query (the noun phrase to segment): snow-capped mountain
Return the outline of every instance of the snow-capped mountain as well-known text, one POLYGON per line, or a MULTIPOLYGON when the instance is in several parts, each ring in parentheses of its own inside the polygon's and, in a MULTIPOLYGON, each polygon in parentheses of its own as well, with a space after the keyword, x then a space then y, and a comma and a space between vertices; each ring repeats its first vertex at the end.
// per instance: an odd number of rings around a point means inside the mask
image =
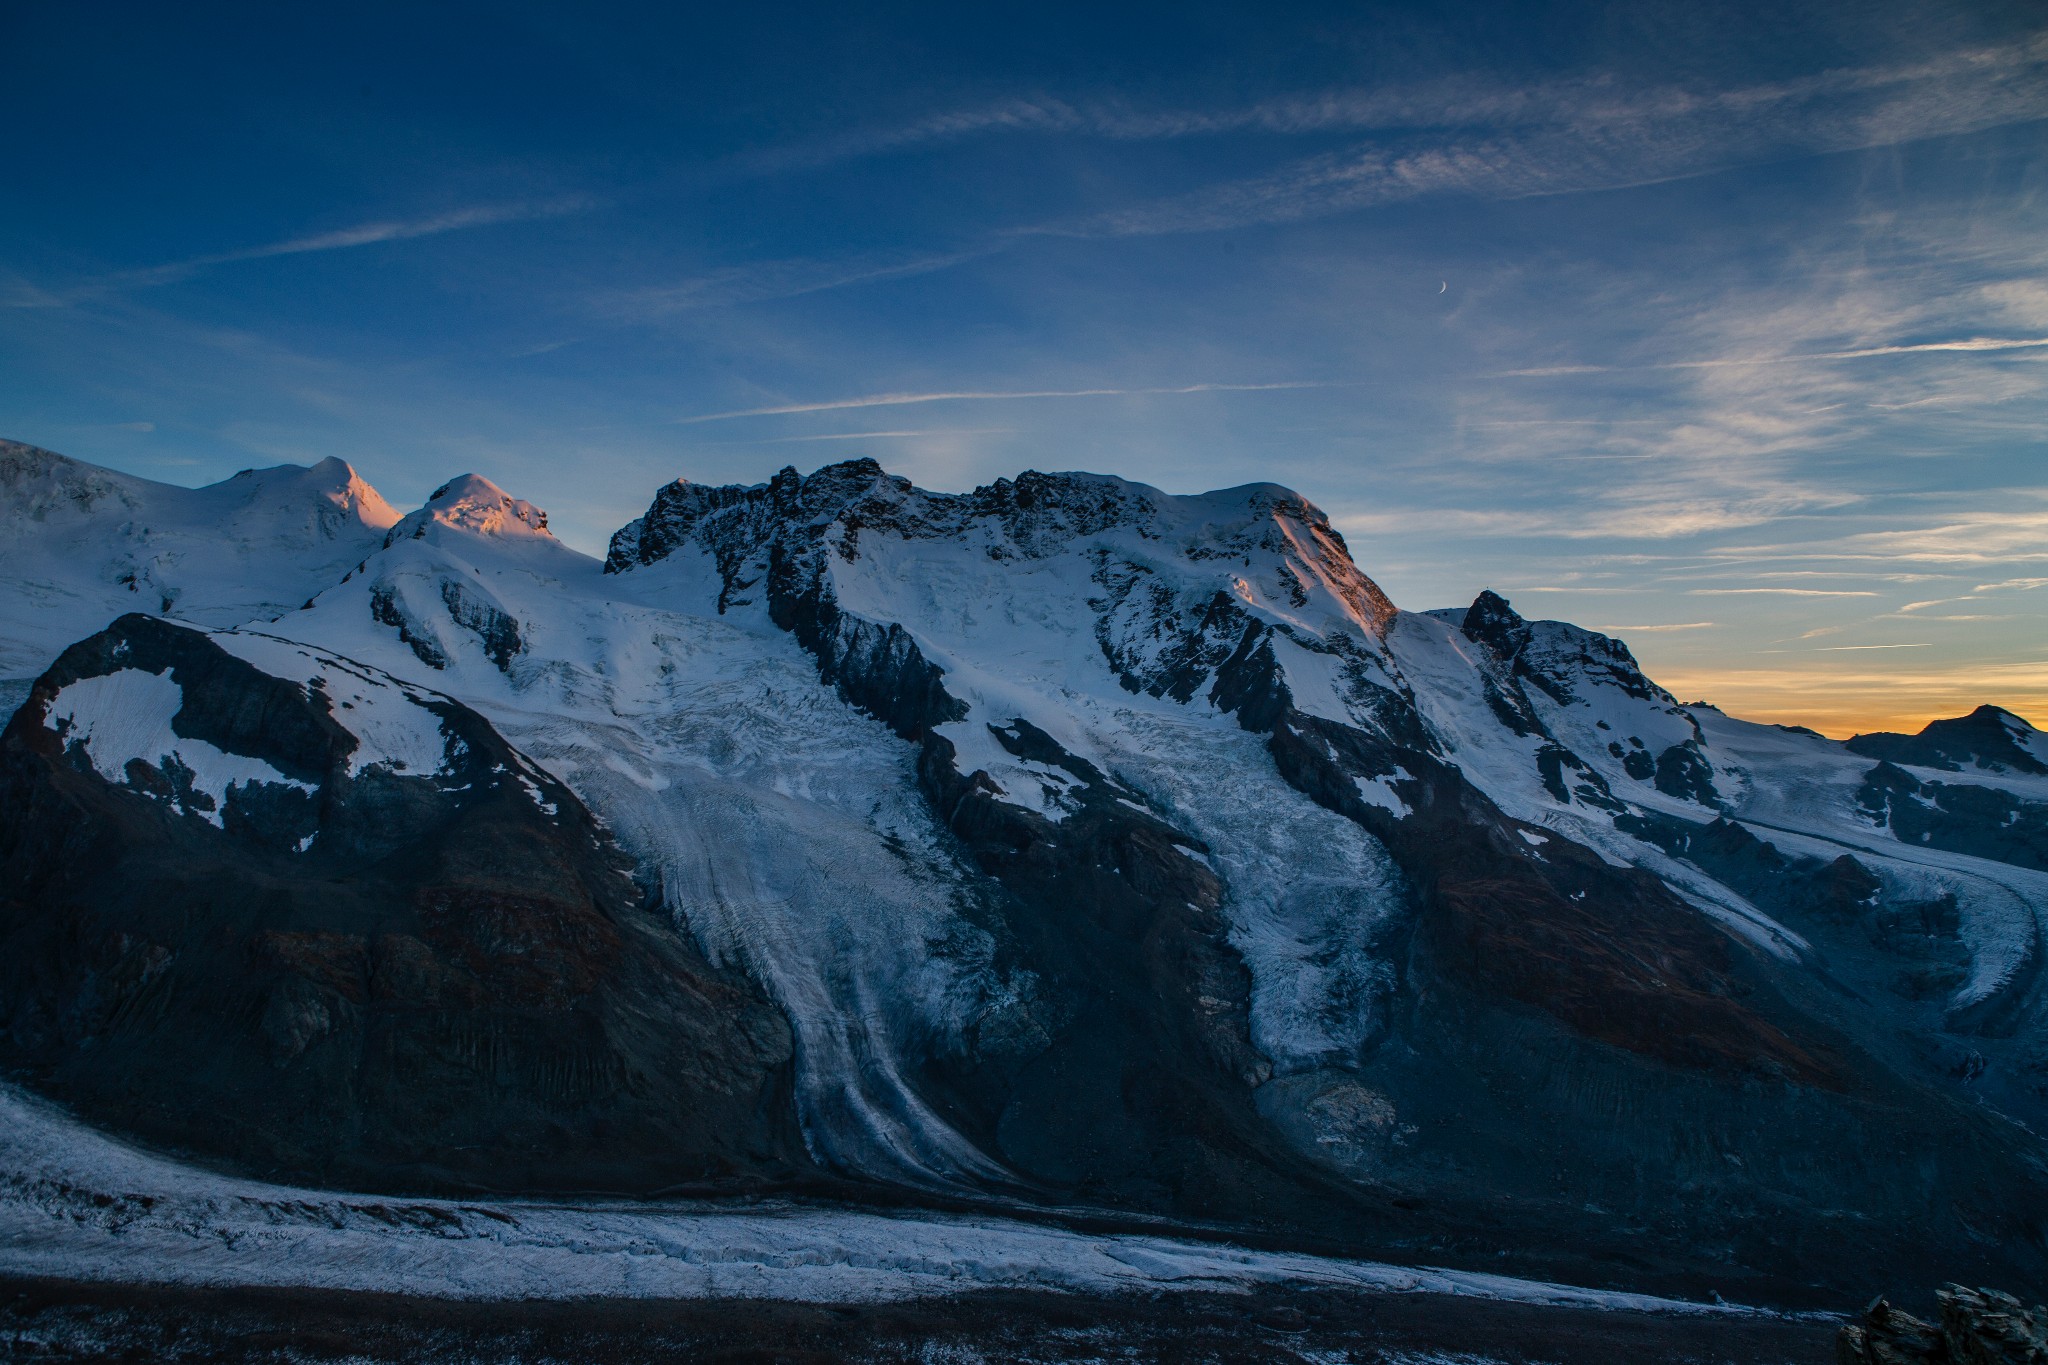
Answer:
POLYGON ((2048 881, 2048 740, 2004 711, 1846 743, 1677 704, 1613 638, 1521 616, 1491 592, 1455 611, 1397 610, 1312 503, 1270 484, 1181 498, 1101 475, 1030 473, 961 495, 931 493, 855 460, 748 488, 669 484, 598 562, 557 542, 539 510, 467 475, 401 520, 344 468, 245 476, 283 489, 341 484, 341 529, 182 564, 192 586, 161 610, 191 625, 108 619, 134 602, 94 592, 106 560, 63 555, 70 512, 21 513, 0 575, 46 574, 52 605, 5 644, 44 675, 6 740, 3 952, 21 964, 0 1003, 9 1058, 102 1122, 308 1179, 406 1185, 448 1178, 424 1150, 460 1144, 467 1179, 503 1163, 509 1185, 645 1188, 692 1176, 1056 1205, 1246 1228, 1300 1242, 1634 1282, 1860 1286, 1875 1272, 2039 1276, 2048 1216, 2048 1027, 2037 982, 2048 881), (649 911, 594 869, 623 855, 671 941, 586 979, 558 1011, 376 994, 385 937, 411 936, 485 985, 537 952, 499 919, 425 932, 418 908, 566 818, 579 831, 561 853, 520 861, 521 895, 568 902, 639 944, 649 911), (421 1010, 463 1016, 470 1052, 442 1050, 433 1076, 513 1075, 527 1129, 406 1130, 406 1069, 377 1050, 421 1010), (111 890, 200 868, 243 936, 311 935, 318 962, 250 949, 238 976, 111 890), (272 1123, 207 1134, 262 1058, 288 1081, 350 1095, 373 1139, 321 1146, 272 1123), (351 905, 310 912, 354 826, 362 781, 417 794, 416 852, 352 880, 351 905), (115 1104, 108 1079, 153 1049, 223 1057, 204 1100, 115 1104), (650 1097, 703 1118, 641 1127, 593 1177, 582 1125, 640 1123, 650 1097), (407 770, 349 757, 391 747, 373 716, 436 717, 407 770), (299 611, 267 605, 288 572, 315 576, 312 542, 336 551, 299 611), (744 1024, 724 1029, 648 984, 661 974, 744 1024), (282 1062, 264 1019, 326 1019, 282 1062), (212 658, 220 684, 201 707, 180 671, 212 658), (328 734, 326 759, 285 759, 298 729, 328 734), (94 881, 51 855, 91 843, 94 881))
POLYGON ((120 474, 17 442, 0 443, 0 654, 0 694, 19 704, 19 684, 34 678, 64 646, 79 638, 80 623, 102 624, 127 611, 139 611, 212 625, 236 625, 273 618, 299 606, 375 548, 400 515, 343 461, 330 459, 313 466, 247 470, 207 488, 189 489, 120 474))

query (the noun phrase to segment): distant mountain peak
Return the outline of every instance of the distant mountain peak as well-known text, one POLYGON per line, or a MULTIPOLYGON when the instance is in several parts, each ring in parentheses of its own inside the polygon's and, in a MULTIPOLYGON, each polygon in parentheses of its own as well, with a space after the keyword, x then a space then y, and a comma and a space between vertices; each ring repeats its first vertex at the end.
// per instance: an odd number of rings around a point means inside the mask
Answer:
POLYGON ((1396 612, 1313 503, 1270 482, 1181 496, 1109 475, 1028 470, 963 493, 927 491, 866 458, 728 487, 673 481, 612 542, 607 572, 549 535, 542 512, 476 474, 443 483, 392 539, 345 461, 251 471, 204 489, 175 488, 8 445, 0 467, 0 682, 30 700, 1 755, 0 900, 0 1059, 46 1091, 23 1048, 98 1076, 106 1121, 152 1140, 265 1170, 347 1147, 381 1187, 447 1180, 519 1191, 854 1179, 895 1185, 901 1200, 993 1196, 1369 1249, 1376 1238, 1613 1279, 1626 1268, 1846 1295, 1876 1274, 1922 1284, 1960 1264, 2041 1279, 2043 942, 2048 826, 2048 741, 1997 706, 1891 739, 1924 755, 1877 762, 1829 739, 1679 706, 1611 635, 1523 615, 1497 590, 1440 612, 1396 612))
POLYGON ((1933 721, 1913 736, 1888 731, 1856 735, 1845 743, 1850 752, 1894 763, 1951 771, 1974 765, 1995 772, 2011 771, 2048 776, 2048 737, 2022 717, 2002 708, 1985 703, 1964 716, 1933 721))
POLYGON ((370 530, 385 530, 400 521, 402 515, 344 459, 331 456, 307 466, 289 464, 243 470, 210 488, 226 493, 239 493, 247 504, 267 503, 288 504, 303 499, 332 508, 370 530))
POLYGON ((460 475, 437 488, 423 507, 408 515, 389 533, 387 544, 410 538, 424 538, 432 528, 445 526, 477 535, 510 539, 541 538, 553 541, 546 512, 529 501, 513 498, 492 481, 474 473, 460 475))
POLYGON ((1529 623, 1513 609, 1508 600, 1488 588, 1480 592, 1466 612, 1460 627, 1467 638, 1486 646, 1504 660, 1511 660, 1527 645, 1531 634, 1529 623))
POLYGON ((0 440, 0 487, 8 491, 6 514, 40 521, 53 512, 87 512, 111 500, 131 500, 133 487, 144 482, 23 442, 0 440))
POLYGON ((0 523, 8 551, 0 560, 0 678, 37 671, 64 644, 126 612, 142 611, 216 626, 275 619, 330 585, 378 545, 400 514, 343 459, 249 469, 201 488, 170 484, 100 467, 23 443, 0 440, 0 523))

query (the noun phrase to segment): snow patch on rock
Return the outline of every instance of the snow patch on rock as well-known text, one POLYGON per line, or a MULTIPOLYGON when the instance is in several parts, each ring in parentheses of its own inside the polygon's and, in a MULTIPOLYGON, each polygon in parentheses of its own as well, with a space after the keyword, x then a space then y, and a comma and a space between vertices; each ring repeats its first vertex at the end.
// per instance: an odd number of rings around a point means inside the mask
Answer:
POLYGON ((228 753, 207 742, 176 733, 172 723, 184 704, 182 687, 168 675, 131 668, 73 682, 57 693, 47 713, 46 724, 62 737, 67 747, 82 750, 97 773, 109 783, 128 785, 221 828, 223 807, 231 788, 263 784, 284 786, 311 793, 316 788, 291 778, 260 759, 228 753), (138 762, 170 779, 168 792, 131 782, 128 765, 138 762))
POLYGON ((274 636, 250 631, 216 631, 209 634, 217 645, 272 676, 294 681, 325 698, 333 718, 359 741, 348 759, 351 778, 376 765, 407 776, 432 776, 447 771, 451 739, 444 731, 441 717, 426 704, 430 696, 374 668, 274 636))

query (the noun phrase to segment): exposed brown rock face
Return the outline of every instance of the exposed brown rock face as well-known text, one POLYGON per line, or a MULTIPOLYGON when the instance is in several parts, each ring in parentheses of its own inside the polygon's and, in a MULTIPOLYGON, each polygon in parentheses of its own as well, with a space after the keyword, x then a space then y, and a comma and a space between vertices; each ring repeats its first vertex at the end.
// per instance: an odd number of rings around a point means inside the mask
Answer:
POLYGON ((0 740, 0 1042, 0 1055, 91 1117, 121 1130, 282 1175, 357 1185, 630 1190, 780 1179, 808 1168, 789 1098, 791 1042, 786 1024, 747 981, 715 971, 644 899, 627 863, 575 796, 511 751, 480 716, 446 699, 433 702, 450 737, 448 769, 433 775, 349 767, 356 737, 336 723, 326 699, 229 656, 201 632, 130 616, 63 655, 0 740), (220 827, 166 802, 146 781, 108 782, 45 721, 65 685, 119 669, 166 673, 184 689, 178 731, 265 763, 315 788, 308 801, 270 811, 262 788, 229 790, 220 827))

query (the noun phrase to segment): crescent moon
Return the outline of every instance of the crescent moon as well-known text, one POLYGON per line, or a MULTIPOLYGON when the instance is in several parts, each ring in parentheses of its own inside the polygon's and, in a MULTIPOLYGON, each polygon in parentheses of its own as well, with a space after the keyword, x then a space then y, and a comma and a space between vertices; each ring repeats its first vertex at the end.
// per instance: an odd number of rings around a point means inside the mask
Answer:
POLYGON ((1440 283, 1440 288, 1439 293, 1441 294, 1447 292, 1448 285, 1446 280, 1440 283))

